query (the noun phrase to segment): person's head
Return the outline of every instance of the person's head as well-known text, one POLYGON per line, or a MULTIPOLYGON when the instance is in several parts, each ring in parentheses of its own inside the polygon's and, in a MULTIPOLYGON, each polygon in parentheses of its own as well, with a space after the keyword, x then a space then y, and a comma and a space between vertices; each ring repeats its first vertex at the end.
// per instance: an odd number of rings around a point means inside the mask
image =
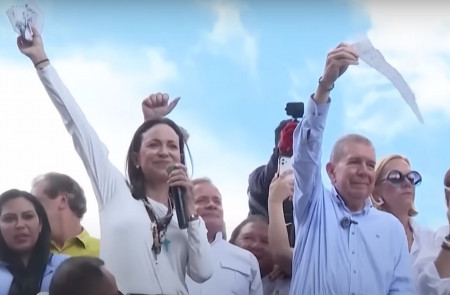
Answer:
POLYGON ((293 120, 282 120, 276 128, 275 131, 275 147, 277 147, 281 137, 281 132, 283 128, 287 125, 287 123, 291 122, 293 120))
POLYGON ((32 193, 40 202, 44 207, 48 216, 52 231, 56 232, 61 219, 64 216, 73 216, 81 220, 86 212, 87 210, 85 192, 78 183, 68 175, 54 172, 50 172, 39 176, 34 179, 32 185, 32 193))
POLYGON ((332 184, 344 200, 363 201, 371 194, 374 186, 375 170, 375 150, 370 140, 363 136, 355 134, 350 134, 340 138, 334 145, 330 159, 326 166, 326 170, 332 184))
POLYGON ((133 137, 128 150, 126 164, 127 176, 131 191, 134 198, 139 199, 145 197, 145 191, 146 183, 153 184, 166 183, 168 175, 167 168, 173 163, 180 163, 185 164, 185 155, 184 150, 185 140, 182 132, 175 122, 165 118, 151 120, 145 121, 136 131, 133 137))
POLYGON ((263 277, 270 273, 273 267, 273 261, 271 253, 269 250, 268 237, 268 222, 265 217, 258 215, 251 215, 239 224, 232 233, 229 241, 230 243, 247 250, 254 254, 258 260, 260 269, 261 276, 263 277))
POLYGON ((415 208, 414 202, 415 196, 415 186, 420 184, 422 179, 419 173, 411 170, 411 166, 409 160, 401 155, 394 154, 385 157, 378 161, 376 168, 375 186, 371 197, 373 202, 374 206, 381 210, 389 212, 398 217, 409 216, 414 216, 418 214, 415 208))
POLYGON ((447 207, 450 207, 450 168, 446 173, 444 179, 444 185, 445 193, 446 203, 447 207))
POLYGON ((95 257, 83 256, 73 257, 66 260, 58 267, 53 276, 49 289, 49 295, 115 295, 119 294, 114 276, 105 268, 104 263, 101 259, 95 257))
POLYGON ((222 232, 225 236, 225 226, 223 216, 222 197, 219 191, 216 186, 212 183, 210 179, 206 178, 199 178, 192 181, 193 185, 193 189, 195 205, 197 213, 201 216, 204 221, 207 228, 208 232, 215 236, 216 232, 222 232))
POLYGON ((33 253, 38 253, 35 255, 41 255, 45 258, 48 256, 50 239, 50 228, 46 213, 43 207, 35 197, 27 192, 13 189, 7 191, 0 195, 0 260, 8 260, 13 258, 11 256, 21 257, 22 256, 28 256, 33 253))

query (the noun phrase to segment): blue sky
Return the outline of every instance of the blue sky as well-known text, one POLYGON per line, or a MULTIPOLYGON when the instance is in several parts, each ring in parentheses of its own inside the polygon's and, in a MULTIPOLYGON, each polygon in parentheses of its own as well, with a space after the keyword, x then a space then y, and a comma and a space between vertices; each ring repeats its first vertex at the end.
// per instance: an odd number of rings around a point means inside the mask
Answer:
MULTIPOLYGON (((408 7, 371 1, 205 1, 78 1, 74 4, 58 1, 43 0, 38 2, 45 15, 43 39, 49 57, 94 127, 109 149, 112 162, 123 172, 125 154, 133 132, 142 120, 140 105, 142 99, 153 92, 163 91, 182 98, 171 118, 189 130, 195 177, 209 176, 223 193, 225 214, 229 232, 247 215, 247 176, 255 167, 267 162, 274 144, 273 131, 279 121, 286 118, 284 111, 285 103, 291 101, 307 101, 321 75, 327 52, 341 42, 354 42, 365 35, 404 76, 415 93, 425 121, 422 126, 387 80, 363 64, 352 68, 336 83, 324 141, 323 162, 327 161, 332 143, 341 135, 351 132, 363 133, 372 139, 380 156, 392 153, 401 153, 409 157, 414 168, 423 174, 423 184, 417 189, 416 202, 419 213, 417 219, 421 224, 435 228, 446 223, 442 179, 450 164, 448 153, 448 138, 450 78, 450 16, 444 14, 449 5, 442 2, 425 5, 411 2, 408 7)), ((2 164, 0 190, 16 187, 29 190, 33 176, 49 171, 58 171, 70 174, 82 184, 88 194, 89 210, 83 222, 95 236, 99 233, 97 208, 89 180, 58 115, 43 89, 29 61, 17 51, 15 40, 16 36, 5 14, 0 20, 0 125, 0 136, 3 142, 0 160, 2 164)), ((0 10, 4 11, 17 1, 1 1, 0 10)))

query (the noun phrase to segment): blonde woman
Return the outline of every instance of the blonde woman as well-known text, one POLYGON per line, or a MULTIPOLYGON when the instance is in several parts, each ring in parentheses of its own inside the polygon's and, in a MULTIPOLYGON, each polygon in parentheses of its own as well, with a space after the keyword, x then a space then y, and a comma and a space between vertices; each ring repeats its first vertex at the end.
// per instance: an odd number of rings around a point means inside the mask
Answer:
POLYGON ((415 208, 414 202, 415 198, 415 187, 421 183, 422 178, 419 172, 412 170, 409 160, 405 157, 394 154, 382 158, 377 164, 375 170, 376 174, 374 191, 371 197, 374 206, 381 210, 388 212, 397 217, 404 227, 415 275, 419 286, 420 294, 424 294, 428 295, 433 294, 450 294, 450 279, 438 268, 439 264, 449 264, 448 257, 442 257, 437 255, 443 250, 446 255, 450 254, 450 246, 447 250, 443 244, 444 238, 430 230, 421 227, 415 222, 413 217, 418 214, 415 208))

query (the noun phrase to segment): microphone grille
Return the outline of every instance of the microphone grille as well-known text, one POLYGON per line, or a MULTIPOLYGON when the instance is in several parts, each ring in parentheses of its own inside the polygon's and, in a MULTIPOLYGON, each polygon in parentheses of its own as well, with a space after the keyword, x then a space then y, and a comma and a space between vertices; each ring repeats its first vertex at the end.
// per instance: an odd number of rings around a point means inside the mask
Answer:
POLYGON ((167 171, 169 175, 175 168, 175 164, 173 163, 171 164, 169 164, 167 168, 167 171))

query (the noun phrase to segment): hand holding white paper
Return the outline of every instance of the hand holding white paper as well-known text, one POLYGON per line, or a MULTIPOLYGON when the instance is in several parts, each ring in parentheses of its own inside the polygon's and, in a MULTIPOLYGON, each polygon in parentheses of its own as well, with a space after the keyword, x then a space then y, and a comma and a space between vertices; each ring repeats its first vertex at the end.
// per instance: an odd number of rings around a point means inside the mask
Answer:
POLYGON ((40 34, 43 30, 44 18, 43 14, 34 0, 30 0, 23 5, 15 5, 10 7, 6 12, 7 15, 13 27, 14 31, 23 36, 26 40, 31 41, 33 33, 32 34, 31 26, 33 26, 37 29, 40 34))
POLYGON ((379 50, 375 49, 369 39, 366 38, 361 41, 353 44, 358 53, 360 58, 370 66, 390 80, 394 86, 400 93, 403 98, 406 102, 411 108, 421 123, 425 123, 424 122, 423 118, 416 102, 415 95, 407 83, 399 72, 391 65, 387 62, 379 50))

